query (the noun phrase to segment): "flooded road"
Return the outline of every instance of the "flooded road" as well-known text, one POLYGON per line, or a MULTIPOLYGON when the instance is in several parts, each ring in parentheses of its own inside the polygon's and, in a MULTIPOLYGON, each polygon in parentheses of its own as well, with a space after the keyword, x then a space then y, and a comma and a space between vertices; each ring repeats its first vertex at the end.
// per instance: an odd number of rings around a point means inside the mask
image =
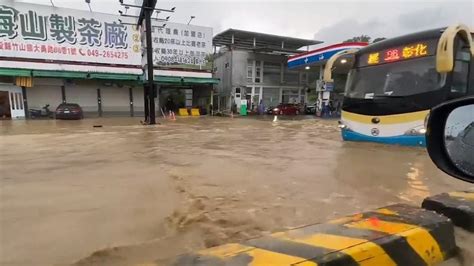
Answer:
POLYGON ((280 120, 274 124, 271 119, 215 118, 203 117, 199 118, 184 118, 154 126, 141 126, 137 118, 117 118, 77 121, 0 121, 0 140, 2 173, 0 177, 0 265, 68 265, 75 262, 79 265, 127 265, 176 255, 188 251, 251 238, 273 231, 326 220, 335 217, 399 202, 420 205, 425 196, 448 191, 466 189, 470 185, 449 177, 435 167, 423 149, 364 143, 342 143, 336 122, 310 119, 296 120, 280 120))

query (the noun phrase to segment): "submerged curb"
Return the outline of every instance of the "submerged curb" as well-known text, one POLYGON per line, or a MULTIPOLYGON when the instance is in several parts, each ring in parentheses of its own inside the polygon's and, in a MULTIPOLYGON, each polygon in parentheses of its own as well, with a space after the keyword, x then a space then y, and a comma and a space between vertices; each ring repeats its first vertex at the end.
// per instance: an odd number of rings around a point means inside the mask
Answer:
POLYGON ((323 224, 315 224, 301 227, 240 243, 233 243, 215 247, 193 253, 184 254, 172 259, 144 265, 314 265, 432 265, 443 261, 453 256, 456 250, 453 225, 450 219, 431 211, 403 204, 396 204, 371 211, 352 215, 329 221, 323 224))
POLYGON ((474 191, 459 191, 457 192, 444 193, 429 197, 424 200, 422 204, 422 207, 428 210, 432 210, 443 215, 450 218, 456 226, 458 226, 470 232, 474 232, 474 191))

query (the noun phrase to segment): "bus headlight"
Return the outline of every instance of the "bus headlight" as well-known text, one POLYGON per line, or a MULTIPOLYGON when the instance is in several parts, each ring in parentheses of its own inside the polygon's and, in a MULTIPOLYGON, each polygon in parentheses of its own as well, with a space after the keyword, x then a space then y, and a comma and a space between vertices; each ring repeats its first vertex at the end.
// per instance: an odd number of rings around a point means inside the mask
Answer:
MULTIPOLYGON (((428 113, 425 118, 424 121, 424 128, 426 129, 427 127, 430 114, 431 113, 428 113)), ((425 131, 426 134, 426 130, 425 131)))
POLYGON ((338 128, 342 129, 343 130, 350 130, 350 128, 345 124, 341 121, 338 121, 338 128))
POLYGON ((404 135, 413 135, 411 136, 418 135, 424 135, 426 132, 426 128, 423 126, 417 126, 417 127, 410 129, 407 131, 406 131, 404 135))

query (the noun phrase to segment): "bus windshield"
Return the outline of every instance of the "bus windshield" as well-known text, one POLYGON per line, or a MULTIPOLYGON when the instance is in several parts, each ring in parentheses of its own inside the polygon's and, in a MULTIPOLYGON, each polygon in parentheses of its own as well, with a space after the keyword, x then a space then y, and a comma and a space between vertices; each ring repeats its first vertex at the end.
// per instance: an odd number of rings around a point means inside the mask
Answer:
POLYGON ((346 87, 346 97, 364 99, 372 99, 380 97, 400 97, 423 93, 435 90, 441 87, 441 78, 436 69, 434 55, 415 59, 359 68, 355 68, 350 71, 346 87))

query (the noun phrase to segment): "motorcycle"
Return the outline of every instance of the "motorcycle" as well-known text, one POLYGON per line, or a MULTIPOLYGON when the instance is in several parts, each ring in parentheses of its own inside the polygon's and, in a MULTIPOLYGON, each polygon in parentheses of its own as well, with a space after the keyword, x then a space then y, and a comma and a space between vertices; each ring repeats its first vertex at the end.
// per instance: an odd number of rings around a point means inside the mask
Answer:
POLYGON ((49 108, 50 105, 48 104, 44 106, 43 105, 42 109, 29 109, 30 117, 31 118, 51 118, 53 117, 53 113, 49 108))

